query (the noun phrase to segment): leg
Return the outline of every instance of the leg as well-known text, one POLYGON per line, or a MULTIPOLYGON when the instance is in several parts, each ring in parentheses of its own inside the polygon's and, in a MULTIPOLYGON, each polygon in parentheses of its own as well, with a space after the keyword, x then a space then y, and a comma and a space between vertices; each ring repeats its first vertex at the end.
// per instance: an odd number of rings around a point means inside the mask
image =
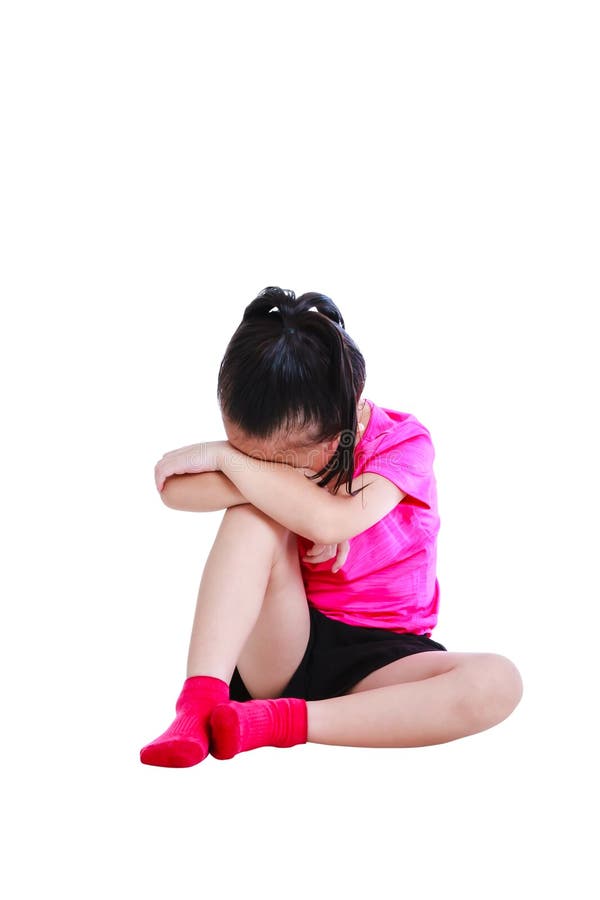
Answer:
POLYGON ((189 649, 186 680, 176 705, 177 718, 166 731, 140 751, 140 759, 145 764, 174 767, 195 765, 206 757, 209 749, 208 721, 213 707, 229 698, 229 681, 239 655, 240 671, 248 689, 257 693, 283 690, 305 653, 310 627, 310 619, 300 568, 296 536, 252 505, 244 504, 226 510, 202 575, 189 649))
POLYGON ((423 651, 381 667, 357 684, 347 695, 318 701, 287 698, 256 700, 246 703, 229 702, 216 706, 211 717, 212 740, 211 753, 219 759, 229 759, 240 752, 264 746, 288 747, 307 742, 362 747, 413 747, 448 742, 486 729, 506 718, 519 702, 522 694, 522 684, 519 672, 511 661, 501 655, 485 653, 449 653, 445 651, 423 651))
POLYGON ((444 743, 485 730, 502 721, 514 710, 522 695, 522 682, 518 670, 510 660, 501 655, 485 653, 453 653, 442 651, 426 651, 398 660, 372 673, 344 696, 307 702, 308 720, 308 741, 325 744, 365 747, 412 747, 444 743))
POLYGON ((188 654, 187 677, 199 674, 211 675, 229 682, 236 664, 252 697, 278 696, 294 673, 305 651, 309 634, 310 621, 295 535, 251 504, 243 504, 227 509, 203 570, 198 596, 188 654))

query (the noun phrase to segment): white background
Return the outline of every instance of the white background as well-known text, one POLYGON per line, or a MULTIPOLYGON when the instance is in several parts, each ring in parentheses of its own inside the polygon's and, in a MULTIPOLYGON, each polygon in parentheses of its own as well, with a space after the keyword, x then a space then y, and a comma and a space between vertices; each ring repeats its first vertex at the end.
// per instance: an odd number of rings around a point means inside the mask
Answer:
POLYGON ((2 874, 9 898, 320 897, 596 897, 597 753, 598 528, 597 335, 591 316, 598 299, 598 33, 593 2, 332 3, 32 2, 4 3, 0 21, 3 460, 2 805, 8 831, 2 874), (441 525, 437 549, 442 608, 433 636, 450 650, 500 652, 516 662, 525 693, 513 715, 491 730, 450 743, 413 749, 367 749, 308 744, 285 750, 266 748, 180 770, 143 766, 138 750, 169 726, 183 681, 196 589, 222 513, 186 514, 165 508, 155 490, 152 467, 167 449, 225 437, 215 396, 218 363, 246 305, 266 285, 326 293, 336 302, 367 361, 366 396, 381 405, 413 413, 433 434, 441 525))

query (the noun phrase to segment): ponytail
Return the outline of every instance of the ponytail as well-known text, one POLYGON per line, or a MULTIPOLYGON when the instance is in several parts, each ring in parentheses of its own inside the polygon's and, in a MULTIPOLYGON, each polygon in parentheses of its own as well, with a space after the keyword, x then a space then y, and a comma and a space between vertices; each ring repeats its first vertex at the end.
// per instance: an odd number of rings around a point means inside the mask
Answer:
POLYGON ((219 369, 217 395, 222 411, 249 435, 265 439, 278 432, 313 426, 318 430, 313 443, 320 443, 340 435, 337 448, 326 466, 310 477, 324 487, 337 475, 333 493, 346 482, 348 494, 354 495, 360 491, 351 491, 357 430, 356 406, 364 387, 366 376, 365 361, 359 349, 346 331, 342 314, 330 297, 311 291, 296 298, 294 291, 268 286, 245 308, 242 320, 229 343, 219 369))

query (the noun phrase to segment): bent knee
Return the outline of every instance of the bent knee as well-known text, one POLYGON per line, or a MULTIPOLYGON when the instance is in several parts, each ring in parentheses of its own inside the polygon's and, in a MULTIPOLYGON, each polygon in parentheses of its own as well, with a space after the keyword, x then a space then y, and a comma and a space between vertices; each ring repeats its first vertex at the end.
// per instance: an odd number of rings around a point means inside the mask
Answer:
POLYGON ((500 654, 489 653, 478 654, 478 661, 471 673, 468 705, 471 713, 477 721, 484 723, 501 721, 513 711, 520 701, 523 693, 523 684, 519 670, 509 658, 500 654))
POLYGON ((231 517, 245 521, 250 525, 254 522, 259 523, 270 530, 279 542, 287 540, 291 533, 289 529, 279 522, 251 503, 245 503, 229 507, 225 511, 225 516, 231 517))
POLYGON ((497 681, 498 689, 501 690, 508 702, 512 704, 514 708, 520 700, 523 694, 523 684, 520 672, 514 662, 505 656, 497 654, 492 654, 494 661, 493 665, 497 666, 498 670, 497 681))

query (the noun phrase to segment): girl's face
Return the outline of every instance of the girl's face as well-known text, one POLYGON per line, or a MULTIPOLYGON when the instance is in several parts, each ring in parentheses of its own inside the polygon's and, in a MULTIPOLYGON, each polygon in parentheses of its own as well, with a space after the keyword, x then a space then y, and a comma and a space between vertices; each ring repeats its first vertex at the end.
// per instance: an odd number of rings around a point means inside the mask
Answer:
POLYGON ((316 444, 311 439, 310 432, 306 430, 291 432, 288 436, 274 437, 267 440, 248 437, 245 433, 228 420, 226 416, 222 415, 223 422, 228 441, 241 452, 257 459, 283 463, 299 468, 306 468, 312 471, 316 472, 323 468, 335 452, 340 438, 340 434, 331 440, 316 444))

